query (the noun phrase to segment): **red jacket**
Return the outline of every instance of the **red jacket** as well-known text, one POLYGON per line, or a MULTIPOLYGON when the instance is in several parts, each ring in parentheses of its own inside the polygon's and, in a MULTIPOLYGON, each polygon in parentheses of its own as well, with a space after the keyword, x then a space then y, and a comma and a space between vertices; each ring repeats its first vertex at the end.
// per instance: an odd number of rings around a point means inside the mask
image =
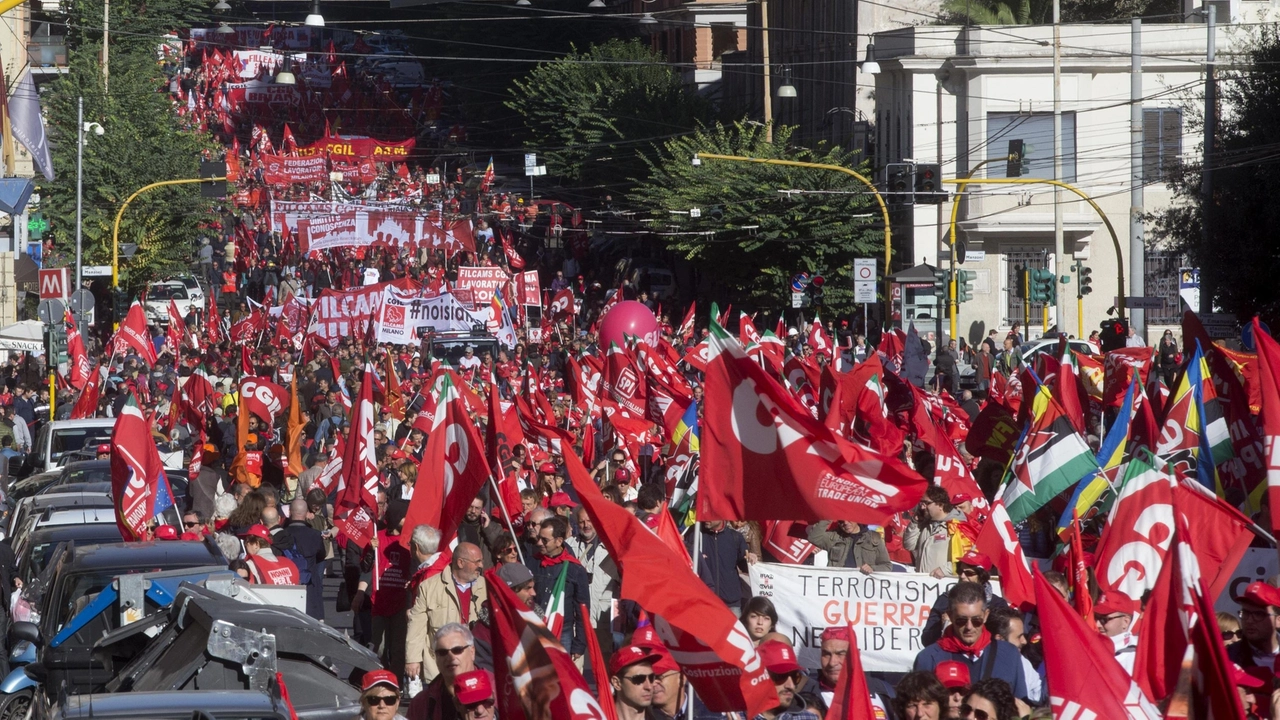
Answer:
POLYGON ((247 555, 246 561, 250 567, 253 582, 260 584, 281 585, 300 585, 300 576, 297 566, 287 558, 273 556, 269 559, 263 555, 247 555))

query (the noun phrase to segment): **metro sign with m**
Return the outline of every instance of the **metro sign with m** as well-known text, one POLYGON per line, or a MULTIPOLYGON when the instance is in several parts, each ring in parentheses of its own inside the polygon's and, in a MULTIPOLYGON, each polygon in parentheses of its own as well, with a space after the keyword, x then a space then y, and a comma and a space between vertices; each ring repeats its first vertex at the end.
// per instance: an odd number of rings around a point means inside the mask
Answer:
POLYGON ((68 268, 40 269, 38 278, 39 284, 39 299, 44 300, 53 299, 66 300, 69 294, 68 277, 68 268))

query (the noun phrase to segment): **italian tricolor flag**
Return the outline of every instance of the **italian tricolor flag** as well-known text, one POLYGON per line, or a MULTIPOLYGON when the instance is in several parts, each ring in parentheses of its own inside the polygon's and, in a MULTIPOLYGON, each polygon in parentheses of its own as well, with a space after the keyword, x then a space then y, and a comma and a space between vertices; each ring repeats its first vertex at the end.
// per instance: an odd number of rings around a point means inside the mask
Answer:
POLYGON ((561 570, 554 586, 546 610, 546 626, 555 638, 560 638, 564 623, 565 595, 565 587, 569 562, 561 562, 561 570))

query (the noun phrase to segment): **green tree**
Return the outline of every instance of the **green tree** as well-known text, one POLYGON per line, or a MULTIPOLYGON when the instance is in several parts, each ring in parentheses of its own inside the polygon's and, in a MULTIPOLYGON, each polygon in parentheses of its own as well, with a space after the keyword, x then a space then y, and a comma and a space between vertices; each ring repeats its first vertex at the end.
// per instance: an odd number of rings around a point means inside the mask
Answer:
MULTIPOLYGON (((117 52, 147 51, 153 54, 166 35, 186 28, 207 24, 212 3, 196 2, 189 0, 111 0, 110 7, 109 65, 113 72, 117 52)), ((100 58, 104 12, 104 0, 61 0, 67 15, 67 35, 69 45, 76 48, 96 44, 100 58)))
POLYGON ((628 199, 646 210, 652 231, 666 238, 668 248, 689 259, 716 287, 717 298, 760 307, 778 307, 789 303, 788 279, 797 272, 822 273, 832 278, 825 292, 827 306, 838 312, 852 311, 852 266, 854 258, 883 256, 884 241, 878 206, 866 187, 850 175, 828 170, 709 160, 696 167, 690 161, 698 152, 801 161, 850 167, 865 175, 871 171, 858 153, 832 147, 809 149, 789 146, 792 127, 775 127, 773 143, 767 140, 764 126, 743 122, 727 127, 719 124, 667 142, 649 166, 649 179, 639 184, 628 199), (691 217, 690 209, 700 209, 700 217, 691 217))
POLYGON ((544 160, 550 174, 584 189, 589 197, 625 190, 645 169, 644 153, 665 139, 687 133, 711 116, 709 104, 689 91, 665 58, 637 40, 613 40, 538 66, 524 78, 514 82, 506 106, 517 112, 527 131, 526 146, 544 160))
MULTIPOLYGON (((1215 305, 1244 319, 1259 313, 1276 327, 1280 317, 1280 256, 1273 229, 1280 225, 1280 196, 1274 190, 1273 148, 1280 144, 1280 32, 1275 25, 1259 25, 1234 69, 1221 73, 1218 85, 1221 108, 1230 108, 1219 120, 1213 167, 1214 198, 1208 235, 1203 236, 1204 216, 1201 194, 1202 147, 1185 154, 1186 161, 1172 169, 1167 179, 1176 199, 1168 208, 1146 218, 1154 223, 1149 240, 1152 247, 1181 253, 1191 266, 1200 267, 1201 293, 1209 293, 1215 305)), ((1203 131, 1203 98, 1192 98, 1183 112, 1191 131, 1203 131)))
MULTIPOLYGON (((122 50, 111 57, 110 95, 105 93, 99 62, 100 46, 86 45, 71 51, 69 72, 55 81, 43 97, 57 178, 51 183, 41 182, 41 208, 50 224, 56 263, 72 265, 75 254, 77 119, 77 97, 84 97, 85 122, 99 122, 104 128, 104 135, 88 134, 84 149, 83 250, 85 264, 110 264, 112 256, 112 233, 115 216, 122 202, 141 187, 157 181, 197 177, 202 151, 214 148, 211 137, 184 129, 172 107, 165 80, 156 63, 154 50, 122 50)), ((202 199, 197 185, 155 189, 133 200, 120 223, 120 243, 136 243, 139 249, 131 260, 121 260, 122 284, 136 290, 162 274, 190 266, 201 223, 211 218, 212 202, 202 199)))
POLYGON ((986 25, 1021 25, 1045 22, 1047 14, 1051 19, 1051 4, 1046 0, 945 0, 942 6, 942 15, 946 23, 986 25))

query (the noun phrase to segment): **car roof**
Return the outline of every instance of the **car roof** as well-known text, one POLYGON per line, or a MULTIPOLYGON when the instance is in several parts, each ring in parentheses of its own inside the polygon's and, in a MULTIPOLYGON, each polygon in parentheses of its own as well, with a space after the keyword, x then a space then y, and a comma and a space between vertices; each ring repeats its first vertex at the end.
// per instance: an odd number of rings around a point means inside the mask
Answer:
POLYGON ((30 498, 32 511, 41 511, 50 507, 61 507, 65 508, 78 507, 110 507, 112 503, 109 483, 90 483, 56 487, 61 492, 37 495, 30 498), (65 491, 65 488, 76 488, 71 491, 65 491))
POLYGON ((85 419, 65 420, 57 420, 53 421, 46 426, 52 430, 71 428, 88 428, 111 427, 115 425, 115 419, 111 418, 89 418, 85 419))
POLYGON ((29 544, 57 543, 66 541, 91 539, 96 540, 96 544, 104 543, 112 538, 112 531, 118 538, 119 534, 119 526, 113 523, 93 523, 73 525, 49 526, 39 527, 30 533, 29 544))
POLYGON ((254 717, 287 716, 288 710, 277 705, 268 693, 243 690, 184 690, 161 692, 144 691, 121 693, 100 693, 68 696, 61 704, 61 716, 65 718, 114 717, 145 717, 149 715, 185 713, 188 717, 194 711, 199 710, 214 716, 221 714, 245 715, 254 717))
POLYGON ((131 568, 143 566, 178 566, 185 565, 193 567, 208 564, 225 564, 225 560, 203 541, 136 541, 123 544, 86 544, 71 549, 72 557, 67 564, 76 570, 131 568))
POLYGON ((53 508, 46 517, 42 515, 37 522, 37 527, 53 525, 115 523, 115 511, 109 504, 104 506, 93 505, 70 508, 53 508))
POLYGON ((75 461, 64 466, 68 472, 79 469, 92 470, 106 468, 110 468, 110 460, 103 460, 94 459, 90 460, 75 461))

